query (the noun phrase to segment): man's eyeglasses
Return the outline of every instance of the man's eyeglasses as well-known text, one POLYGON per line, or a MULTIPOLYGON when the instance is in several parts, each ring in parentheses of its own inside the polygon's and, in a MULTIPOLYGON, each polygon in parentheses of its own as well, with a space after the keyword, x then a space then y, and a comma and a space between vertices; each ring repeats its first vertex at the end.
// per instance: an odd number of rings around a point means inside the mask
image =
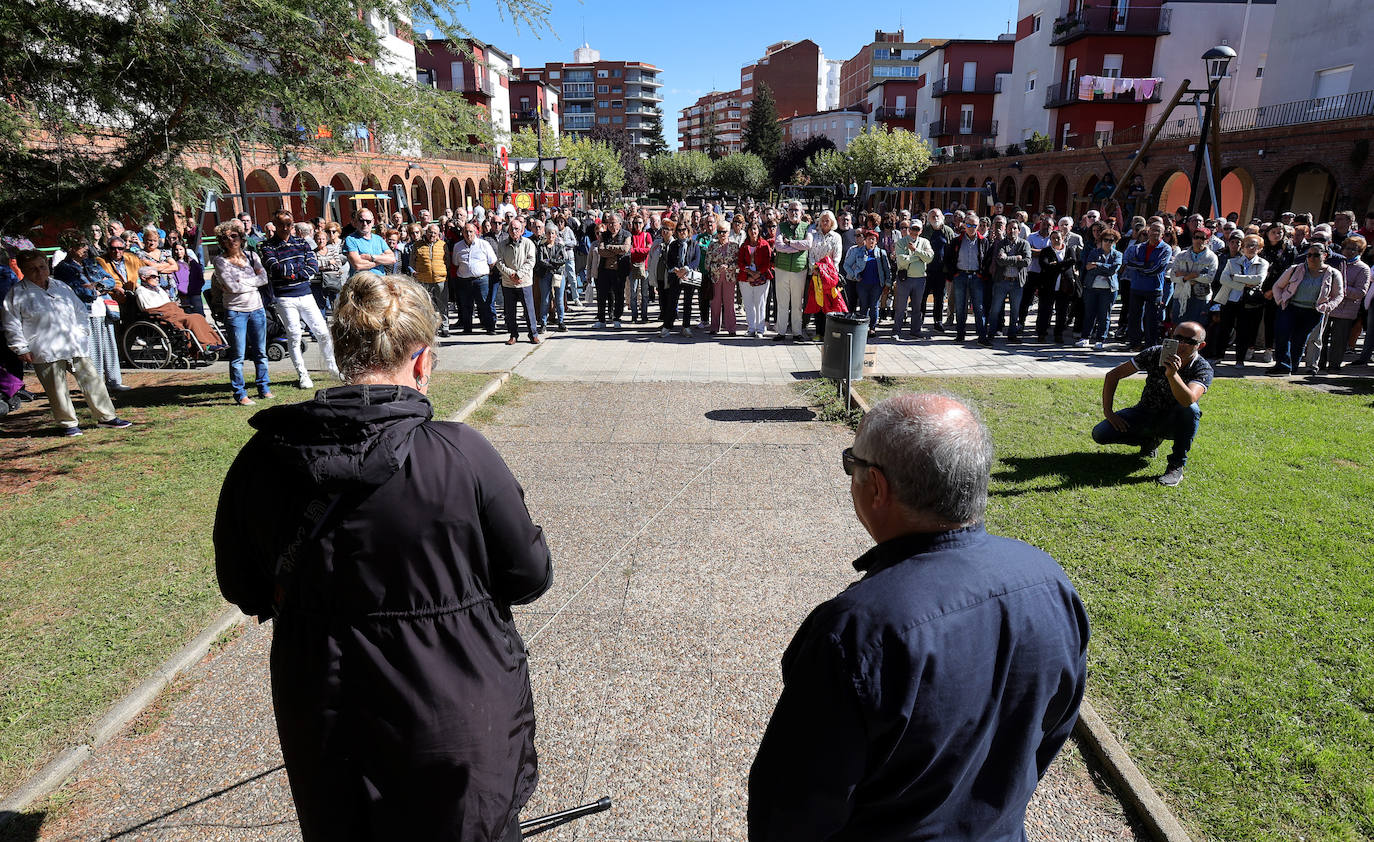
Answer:
POLYGON ((359 224, 371 224, 375 221, 371 218, 359 218, 359 224))
POLYGON ((1180 343, 1194 346, 1198 345, 1200 340, 1190 336, 1176 334, 1172 337, 1180 343))
POLYGON ((964 223, 962 227, 969 229, 976 229, 979 225, 976 223, 964 223))
POLYGON ((842 452, 842 467, 846 475, 853 476, 855 470, 861 467, 883 469, 875 463, 860 458, 855 455, 852 447, 846 448, 842 452))

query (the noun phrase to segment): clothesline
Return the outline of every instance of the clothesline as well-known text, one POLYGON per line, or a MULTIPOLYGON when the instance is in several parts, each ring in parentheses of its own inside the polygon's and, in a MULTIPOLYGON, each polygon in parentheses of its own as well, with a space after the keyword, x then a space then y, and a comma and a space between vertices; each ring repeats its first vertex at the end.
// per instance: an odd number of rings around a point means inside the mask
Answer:
POLYGON ((1132 93, 1136 102, 1144 102, 1152 98, 1163 80, 1159 78, 1150 77, 1140 78, 1082 75, 1078 82, 1078 99, 1092 101, 1096 95, 1100 94, 1113 97, 1128 93, 1132 93))

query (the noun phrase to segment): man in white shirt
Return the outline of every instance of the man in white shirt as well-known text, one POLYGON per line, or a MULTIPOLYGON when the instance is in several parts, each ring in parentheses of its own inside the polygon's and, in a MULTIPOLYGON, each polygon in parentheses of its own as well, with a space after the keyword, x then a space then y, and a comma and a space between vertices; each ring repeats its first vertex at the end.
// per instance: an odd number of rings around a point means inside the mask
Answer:
POLYGON ((518 211, 511 201, 511 193, 504 193, 502 202, 497 206, 496 211, 497 219, 503 224, 508 224, 510 217, 516 215, 518 211))
POLYGON ((50 269, 46 256, 39 251, 32 250, 19 253, 18 265, 25 278, 10 290, 4 301, 2 327, 10 348, 23 362, 32 364, 47 396, 61 435, 70 437, 82 435, 68 389, 66 375, 70 372, 75 376, 89 407, 99 426, 116 429, 130 427, 132 422, 118 418, 101 376, 88 356, 88 322, 86 306, 66 283, 50 283, 50 269))
POLYGON ((498 258, 490 243, 478 235, 478 226, 470 221, 463 227, 463 237, 453 245, 449 261, 453 268, 449 282, 449 301, 457 301, 459 328, 463 334, 472 334, 472 312, 475 304, 481 325, 489 336, 495 334, 495 314, 491 305, 490 284, 490 273, 498 258))

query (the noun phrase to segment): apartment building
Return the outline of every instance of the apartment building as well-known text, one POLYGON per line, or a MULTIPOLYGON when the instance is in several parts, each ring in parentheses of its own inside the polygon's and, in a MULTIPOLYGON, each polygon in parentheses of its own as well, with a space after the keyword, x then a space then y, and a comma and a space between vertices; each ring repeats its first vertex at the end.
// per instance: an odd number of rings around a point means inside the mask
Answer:
POLYGON ((524 127, 532 128, 540 121, 547 127, 553 138, 558 138, 561 133, 561 113, 559 103, 559 89, 537 78, 527 78, 527 71, 521 70, 518 79, 512 79, 510 86, 510 96, 512 108, 512 132, 517 132, 524 127))
POLYGON ((470 56, 452 47, 444 39, 431 39, 426 42, 428 50, 415 52, 417 78, 422 83, 450 91, 460 92, 468 102, 485 108, 489 112, 495 144, 508 144, 512 128, 512 110, 510 94, 511 72, 520 59, 476 39, 469 39, 464 43, 470 56))
MULTIPOLYGON (((873 41, 859 50, 854 56, 842 63, 839 100, 839 105, 846 108, 863 105, 871 100, 870 95, 874 85, 889 81, 895 83, 888 93, 901 89, 901 83, 914 84, 919 74, 918 58, 924 53, 947 40, 924 38, 908 42, 903 29, 892 33, 876 29, 873 41)), ((914 99, 909 103, 903 103, 914 108, 914 99)))
POLYGON ((561 130, 571 135, 585 135, 596 125, 624 128, 636 147, 647 147, 661 125, 662 73, 656 66, 645 62, 602 60, 600 53, 585 43, 574 51, 572 62, 552 62, 536 67, 522 68, 521 77, 526 81, 543 82, 559 94, 561 130))
POLYGON ((794 142, 803 143, 816 137, 826 137, 840 150, 844 150, 852 139, 860 133, 865 125, 866 115, 860 107, 838 109, 784 118, 780 120, 783 130, 783 143, 794 142))
POLYGON ((741 68, 740 77, 741 110, 746 120, 759 84, 766 83, 772 91, 780 118, 838 108, 843 61, 826 59, 820 46, 808 39, 800 41, 782 41, 768 46, 763 57, 741 68))
POLYGON ((741 91, 736 89, 731 91, 713 91, 701 97, 692 105, 682 109, 677 124, 678 148, 685 151, 694 150, 710 153, 710 139, 714 136, 717 154, 724 155, 740 152, 742 148, 743 121, 741 103, 741 91))
POLYGON ((931 48, 917 58, 916 104, 919 117, 929 116, 929 122, 919 127, 934 147, 971 146, 995 146, 998 136, 998 126, 994 113, 997 95, 1005 84, 1005 77, 1012 70, 1015 41, 1013 36, 1007 35, 994 39, 952 39, 931 48))

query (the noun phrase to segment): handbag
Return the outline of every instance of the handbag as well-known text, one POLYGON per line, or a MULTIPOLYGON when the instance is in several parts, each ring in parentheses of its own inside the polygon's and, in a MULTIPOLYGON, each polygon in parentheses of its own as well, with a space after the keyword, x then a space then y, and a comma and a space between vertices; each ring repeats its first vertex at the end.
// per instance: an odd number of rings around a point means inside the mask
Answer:
POLYGON ((631 263, 631 277, 636 280, 642 280, 647 278, 647 263, 631 263))
POLYGON ((698 270, 689 268, 686 276, 680 279, 679 283, 683 285, 696 288, 700 287, 703 281, 702 273, 698 270))

